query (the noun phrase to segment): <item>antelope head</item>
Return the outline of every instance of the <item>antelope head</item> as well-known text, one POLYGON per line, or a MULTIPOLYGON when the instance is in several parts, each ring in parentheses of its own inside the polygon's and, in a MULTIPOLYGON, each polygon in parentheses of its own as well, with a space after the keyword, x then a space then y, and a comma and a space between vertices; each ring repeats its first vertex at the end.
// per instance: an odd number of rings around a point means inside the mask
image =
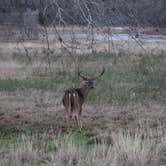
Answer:
POLYGON ((105 70, 104 66, 101 72, 98 76, 92 77, 91 78, 87 77, 80 71, 78 72, 78 76, 82 78, 84 81, 84 83, 82 87, 81 88, 84 93, 85 91, 85 94, 89 92, 91 90, 95 88, 95 81, 103 75, 105 71, 105 70))

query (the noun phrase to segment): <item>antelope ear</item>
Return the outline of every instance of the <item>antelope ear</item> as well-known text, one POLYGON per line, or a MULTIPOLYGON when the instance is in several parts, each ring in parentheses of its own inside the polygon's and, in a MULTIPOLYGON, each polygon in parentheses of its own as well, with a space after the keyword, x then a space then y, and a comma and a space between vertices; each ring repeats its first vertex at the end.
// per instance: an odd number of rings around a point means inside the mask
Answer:
POLYGON ((78 76, 82 78, 84 81, 88 81, 89 79, 83 75, 81 71, 79 71, 78 74, 78 76))

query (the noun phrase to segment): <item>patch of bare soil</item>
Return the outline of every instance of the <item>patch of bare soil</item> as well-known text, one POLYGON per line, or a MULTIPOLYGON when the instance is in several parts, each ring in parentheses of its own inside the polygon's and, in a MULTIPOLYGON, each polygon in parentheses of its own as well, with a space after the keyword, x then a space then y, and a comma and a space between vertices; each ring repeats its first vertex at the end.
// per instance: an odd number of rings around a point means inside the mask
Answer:
POLYGON ((0 79, 6 79, 17 78, 21 78, 25 77, 25 75, 23 71, 22 70, 22 66, 19 64, 12 62, 2 62, 4 63, 0 63, 0 79))

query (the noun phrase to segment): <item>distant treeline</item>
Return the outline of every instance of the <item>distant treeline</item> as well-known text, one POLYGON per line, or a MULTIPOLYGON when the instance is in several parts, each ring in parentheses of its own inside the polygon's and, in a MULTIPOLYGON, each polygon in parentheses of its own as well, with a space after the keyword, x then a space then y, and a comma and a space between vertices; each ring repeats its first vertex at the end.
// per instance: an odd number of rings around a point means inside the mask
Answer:
POLYGON ((26 10, 39 11, 39 18, 38 20, 40 24, 46 23, 48 25, 55 23, 60 25, 64 24, 65 25, 73 25, 104 26, 110 26, 108 25, 117 26, 139 26, 143 27, 147 26, 162 27, 166 27, 166 0, 0 0, 0 13, 10 13, 16 11, 22 13, 26 11, 26 10))

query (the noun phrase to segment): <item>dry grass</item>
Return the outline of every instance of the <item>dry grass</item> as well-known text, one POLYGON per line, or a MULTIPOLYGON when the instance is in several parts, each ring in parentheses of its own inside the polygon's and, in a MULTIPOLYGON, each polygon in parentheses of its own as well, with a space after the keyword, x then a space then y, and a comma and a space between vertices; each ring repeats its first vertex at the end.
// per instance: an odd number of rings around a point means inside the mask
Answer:
POLYGON ((3 151, 3 145, 1 148, 0 165, 5 166, 10 165, 14 166, 31 165, 41 165, 70 166, 74 165, 89 166, 98 166, 102 165, 105 166, 109 165, 116 166, 146 166, 159 166, 162 162, 163 157, 161 152, 166 149, 165 141, 166 137, 159 129, 155 131, 147 130, 146 132, 139 129, 134 131, 128 130, 120 130, 117 132, 112 132, 108 137, 113 141, 110 145, 104 137, 101 137, 101 143, 96 143, 93 145, 89 145, 86 141, 86 137, 82 135, 78 134, 68 134, 64 135, 60 134, 54 136, 47 133, 40 135, 26 136, 24 135, 15 142, 14 146, 7 151, 3 151))

